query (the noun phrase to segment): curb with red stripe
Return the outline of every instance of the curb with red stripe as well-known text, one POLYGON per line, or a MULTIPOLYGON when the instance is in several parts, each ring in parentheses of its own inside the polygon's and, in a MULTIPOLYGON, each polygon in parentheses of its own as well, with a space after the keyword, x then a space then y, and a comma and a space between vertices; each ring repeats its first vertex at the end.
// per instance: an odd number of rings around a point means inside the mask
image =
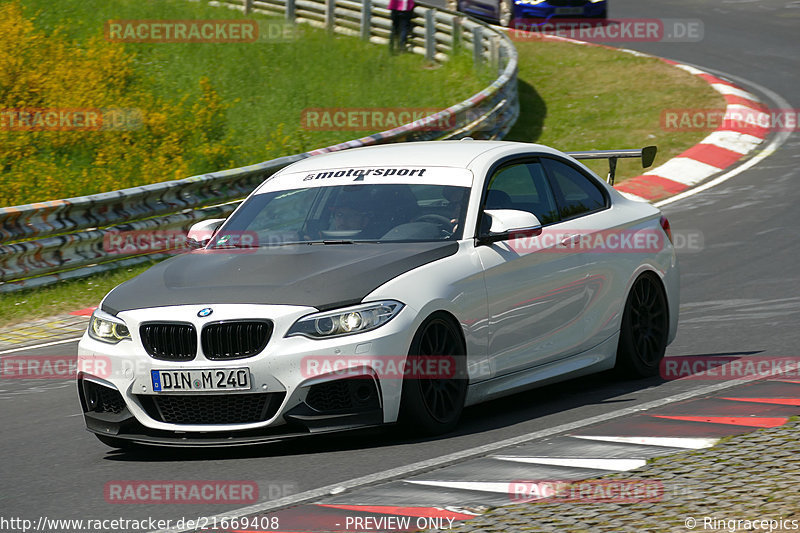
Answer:
MULTIPOLYGON (((619 191, 648 201, 659 200, 685 191, 736 163, 765 140, 770 131, 768 128, 732 119, 745 113, 759 120, 769 111, 755 96, 729 81, 711 75, 697 68, 659 57, 664 62, 686 71, 703 79, 724 97, 727 105, 721 126, 696 145, 658 167, 639 176, 627 180, 614 187, 619 191)), ((636 52, 636 55, 647 55, 636 52)))

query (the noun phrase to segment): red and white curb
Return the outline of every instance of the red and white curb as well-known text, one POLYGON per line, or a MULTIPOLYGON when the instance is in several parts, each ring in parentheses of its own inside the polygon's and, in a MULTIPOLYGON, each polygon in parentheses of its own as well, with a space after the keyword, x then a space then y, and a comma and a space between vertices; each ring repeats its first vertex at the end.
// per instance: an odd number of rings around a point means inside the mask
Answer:
POLYGON ((658 167, 614 186, 627 197, 635 200, 653 202, 683 193, 699 185, 708 178, 727 169, 752 152, 767 138, 771 129, 758 126, 765 119, 769 123, 768 108, 754 95, 730 81, 712 75, 698 68, 642 52, 553 35, 538 34, 535 38, 547 41, 557 41, 612 50, 637 56, 659 60, 703 79, 722 95, 727 104, 721 126, 696 145, 658 167), (746 115, 751 120, 745 121, 732 119, 746 115), (743 126, 727 127, 743 121, 743 126))
MULTIPOLYGON (((768 110, 757 97, 734 84, 697 68, 670 60, 658 58, 665 62, 701 78, 724 97, 727 105, 721 126, 696 145, 658 167, 619 184, 614 187, 630 198, 645 201, 653 201, 684 192, 712 176, 733 165, 746 155, 752 152, 767 138, 770 129, 734 119, 743 115, 754 118, 757 124, 764 118, 768 118, 768 110)), ((639 56, 656 57, 638 52, 622 50, 639 56)))
MULTIPOLYGON (((284 531, 344 531, 353 527, 384 526, 384 530, 405 531, 424 526, 449 529, 455 523, 475 518, 488 508, 549 498, 553 496, 536 492, 550 480, 567 480, 579 487, 600 489, 614 484, 598 479, 608 473, 633 471, 646 465, 649 459, 713 446, 724 437, 748 433, 760 428, 773 428, 784 424, 800 409, 800 382, 776 378, 746 383, 727 391, 668 404, 655 409, 597 424, 564 434, 538 440, 422 474, 329 496, 316 502, 278 511, 282 524, 292 524, 284 531), (522 489, 533 491, 518 502, 518 493, 522 489)), ((640 478, 623 481, 636 489, 655 490, 651 502, 681 497, 686 488, 667 479, 640 478)), ((574 501, 590 501, 600 493, 593 493, 587 498, 574 501)))

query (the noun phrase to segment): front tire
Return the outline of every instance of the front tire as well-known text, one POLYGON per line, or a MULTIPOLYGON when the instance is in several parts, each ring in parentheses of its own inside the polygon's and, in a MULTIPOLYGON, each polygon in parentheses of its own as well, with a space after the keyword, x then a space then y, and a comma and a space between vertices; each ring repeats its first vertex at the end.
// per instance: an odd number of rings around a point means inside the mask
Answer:
MULTIPOLYGON (((400 418, 404 425, 416 433, 432 436, 450 432, 457 426, 465 401, 468 382, 466 367, 466 350, 457 324, 445 313, 436 313, 424 321, 415 335, 409 352, 409 364, 416 359, 435 357, 440 361, 453 364, 452 372, 415 379, 416 375, 404 378, 402 392, 400 418)), ((407 364, 406 369, 407 373, 415 365, 407 364)), ((442 367, 434 364, 437 369, 442 367)))
POLYGON ((622 318, 616 364, 617 371, 627 377, 637 378, 654 376, 658 374, 661 361, 664 356, 667 344, 669 323, 668 322, 666 298, 659 279, 653 274, 647 273, 640 276, 633 285, 627 299, 622 318))

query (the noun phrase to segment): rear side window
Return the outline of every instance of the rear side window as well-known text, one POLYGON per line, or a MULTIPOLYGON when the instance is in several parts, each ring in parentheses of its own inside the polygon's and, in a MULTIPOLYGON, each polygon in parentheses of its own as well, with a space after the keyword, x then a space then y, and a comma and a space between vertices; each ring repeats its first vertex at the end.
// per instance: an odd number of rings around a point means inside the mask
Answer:
POLYGON ((557 200, 560 217, 564 220, 603 209, 607 206, 606 196, 590 177, 570 165, 553 159, 543 158, 542 162, 547 170, 557 200))

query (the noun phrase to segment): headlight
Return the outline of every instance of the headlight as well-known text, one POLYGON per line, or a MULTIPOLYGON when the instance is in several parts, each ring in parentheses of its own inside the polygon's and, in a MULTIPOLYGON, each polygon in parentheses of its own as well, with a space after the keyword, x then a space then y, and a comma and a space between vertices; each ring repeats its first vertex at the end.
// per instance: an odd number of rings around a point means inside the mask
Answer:
POLYGON ((371 303, 339 310, 312 314, 299 319, 287 332, 286 336, 302 335, 311 338, 325 338, 359 333, 375 329, 387 323, 405 306, 399 302, 391 300, 371 303))
POLYGON ((123 340, 130 340, 131 338, 129 330, 123 321, 98 309, 93 314, 89 324, 88 333, 90 337, 99 341, 108 343, 115 344, 123 340))

